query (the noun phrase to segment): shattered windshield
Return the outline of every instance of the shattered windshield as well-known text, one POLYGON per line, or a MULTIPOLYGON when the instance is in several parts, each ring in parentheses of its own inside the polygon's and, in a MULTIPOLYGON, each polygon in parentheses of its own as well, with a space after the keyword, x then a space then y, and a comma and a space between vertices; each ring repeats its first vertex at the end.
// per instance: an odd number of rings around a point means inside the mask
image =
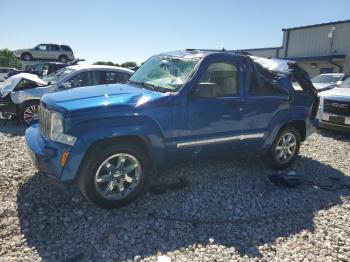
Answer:
POLYGON ((130 79, 130 83, 140 84, 151 89, 159 91, 175 91, 182 87, 183 85, 195 70, 200 60, 198 57, 184 58, 168 56, 154 56, 146 62, 134 73, 130 79))
POLYGON ((47 83, 54 84, 65 78, 68 75, 75 71, 77 71, 71 68, 64 68, 60 70, 43 78, 43 80, 47 82, 47 83))

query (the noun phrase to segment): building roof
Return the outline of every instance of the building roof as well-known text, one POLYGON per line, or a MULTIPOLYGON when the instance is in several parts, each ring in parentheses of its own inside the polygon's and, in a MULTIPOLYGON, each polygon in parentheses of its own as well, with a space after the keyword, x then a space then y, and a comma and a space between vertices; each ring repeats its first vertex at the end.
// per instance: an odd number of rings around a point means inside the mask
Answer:
POLYGON ((331 22, 316 24, 304 26, 297 27, 287 28, 282 29, 282 31, 292 30, 301 29, 316 27, 331 25, 339 24, 344 23, 350 23, 350 20, 341 20, 339 21, 331 22))

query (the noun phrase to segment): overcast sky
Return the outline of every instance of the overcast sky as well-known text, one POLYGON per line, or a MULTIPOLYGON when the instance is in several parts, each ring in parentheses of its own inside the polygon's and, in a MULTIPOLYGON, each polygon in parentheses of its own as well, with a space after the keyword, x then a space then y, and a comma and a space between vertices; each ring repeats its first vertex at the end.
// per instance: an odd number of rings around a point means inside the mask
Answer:
POLYGON ((282 1, 245 1, 224 0, 200 1, 181 0, 169 1, 164 0, 146 1, 137 0, 129 1, 100 0, 96 1, 71 0, 47 1, 6 0, 1 2, 0 11, 1 30, 0 37, 0 48, 9 48, 13 50, 20 48, 29 48, 41 43, 62 43, 70 45, 74 51, 76 57, 84 58, 90 63, 100 60, 116 62, 135 61, 139 63, 147 59, 151 55, 165 51, 190 48, 216 48, 237 49, 263 47, 280 46, 282 42, 282 28, 286 28, 341 20, 350 19, 350 0, 328 0, 308 1, 304 0, 282 1))

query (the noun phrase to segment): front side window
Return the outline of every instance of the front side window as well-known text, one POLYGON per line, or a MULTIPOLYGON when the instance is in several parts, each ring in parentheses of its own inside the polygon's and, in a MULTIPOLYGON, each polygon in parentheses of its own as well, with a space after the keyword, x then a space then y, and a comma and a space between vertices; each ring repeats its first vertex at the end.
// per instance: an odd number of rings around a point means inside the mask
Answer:
POLYGON ((183 86, 194 71, 200 60, 200 58, 196 57, 185 58, 181 57, 167 56, 154 56, 146 62, 131 76, 130 80, 131 82, 142 83, 147 85, 152 86, 156 89, 158 88, 163 89, 167 91, 175 91, 179 89, 183 86))
POLYGON ((70 82, 72 88, 79 87, 88 86, 92 86, 100 84, 100 72, 96 71, 90 71, 86 72, 83 72, 76 75, 67 81, 70 82))
POLYGON ((233 64, 225 62, 216 62, 218 63, 213 63, 209 66, 200 79, 199 83, 206 83, 213 84, 213 88, 217 88, 217 96, 220 97, 236 96, 238 93, 238 75, 237 66, 233 64))
POLYGON ((48 46, 46 45, 38 45, 36 48, 37 50, 42 51, 47 51, 48 50, 48 46))

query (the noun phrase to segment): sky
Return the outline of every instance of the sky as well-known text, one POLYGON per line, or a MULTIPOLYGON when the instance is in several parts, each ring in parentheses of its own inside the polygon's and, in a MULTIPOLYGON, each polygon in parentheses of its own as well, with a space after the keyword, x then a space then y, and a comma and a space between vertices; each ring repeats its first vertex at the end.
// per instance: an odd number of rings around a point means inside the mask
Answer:
POLYGON ((135 61, 139 63, 156 54, 167 51, 190 48, 225 49, 238 49, 282 46, 282 28, 286 28, 314 24, 350 19, 350 0, 318 0, 266 1, 204 0, 178 0, 174 1, 160 0, 136 0, 128 1, 106 0, 91 1, 85 0, 34 1, 18 0, 14 1, 4 0, 0 6, 1 31, 0 36, 0 49, 7 48, 13 50, 21 48, 31 48, 40 43, 59 43, 71 45, 76 57, 83 58, 89 63, 97 61, 111 61, 115 63, 121 63, 127 61, 135 61))

